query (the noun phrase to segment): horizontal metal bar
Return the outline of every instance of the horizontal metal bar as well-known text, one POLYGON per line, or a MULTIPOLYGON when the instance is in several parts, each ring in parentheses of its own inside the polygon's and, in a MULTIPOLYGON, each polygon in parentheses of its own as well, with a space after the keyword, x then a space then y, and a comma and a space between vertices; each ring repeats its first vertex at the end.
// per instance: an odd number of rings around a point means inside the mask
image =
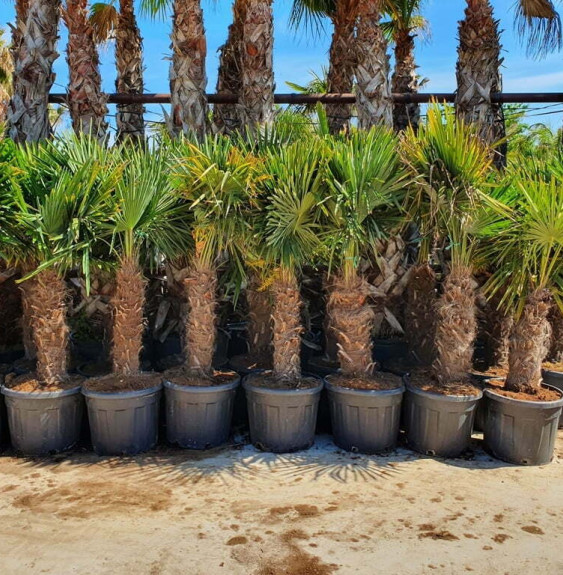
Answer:
MULTIPOLYGON (((352 104, 356 102, 356 97, 353 93, 315 94, 291 94, 276 94, 274 98, 275 104, 313 104, 318 102, 327 103, 352 104)), ((563 103, 563 93, 494 93, 491 97, 493 102, 500 103, 563 103)), ((155 93, 135 94, 113 93, 107 95, 109 104, 170 104, 170 93, 155 93)), ((434 100, 441 102, 455 103, 455 93, 428 93, 408 94, 392 94, 395 103, 415 103, 422 104, 429 103, 434 100)), ((232 104, 237 102, 237 96, 225 94, 208 94, 207 99, 210 104, 232 104)), ((49 102, 62 104, 66 102, 68 95, 61 93, 49 94, 49 102)))

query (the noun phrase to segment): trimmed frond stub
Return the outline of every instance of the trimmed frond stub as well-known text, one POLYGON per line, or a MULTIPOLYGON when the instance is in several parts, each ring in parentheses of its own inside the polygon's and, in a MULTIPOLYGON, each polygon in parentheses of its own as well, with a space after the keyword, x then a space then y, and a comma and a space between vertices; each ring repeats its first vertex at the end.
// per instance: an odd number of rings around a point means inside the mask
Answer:
POLYGON ((519 0, 516 7, 516 20, 515 25, 519 35, 526 44, 528 54, 540 57, 552 52, 560 50, 563 46, 563 30, 560 16, 551 0, 519 0))

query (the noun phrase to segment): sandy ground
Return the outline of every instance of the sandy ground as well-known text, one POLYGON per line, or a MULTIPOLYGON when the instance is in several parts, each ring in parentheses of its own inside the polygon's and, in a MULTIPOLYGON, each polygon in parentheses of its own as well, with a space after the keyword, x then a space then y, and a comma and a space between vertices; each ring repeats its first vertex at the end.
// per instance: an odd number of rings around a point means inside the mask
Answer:
POLYGON ((204 454, 161 448, 152 453, 126 460, 100 458, 88 452, 35 461, 4 456, 0 460, 0 574, 7 575, 44 573, 65 574, 299 575, 398 574, 522 574, 563 575, 563 432, 559 433, 556 458, 551 465, 538 468, 519 468, 500 463, 487 456, 476 441, 474 457, 447 461, 421 457, 403 448, 388 457, 366 457, 341 452, 323 435, 311 451, 287 456, 265 455, 244 444, 204 454))

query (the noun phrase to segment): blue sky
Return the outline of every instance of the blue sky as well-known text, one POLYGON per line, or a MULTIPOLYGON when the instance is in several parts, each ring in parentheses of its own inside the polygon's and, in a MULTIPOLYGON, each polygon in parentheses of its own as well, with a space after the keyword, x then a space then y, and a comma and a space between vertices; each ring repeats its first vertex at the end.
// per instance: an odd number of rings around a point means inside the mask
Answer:
MULTIPOLYGON (((417 45, 417 58, 421 75, 429 79, 425 91, 453 91, 455 87, 455 71, 457 40, 457 23, 463 16, 465 0, 427 0, 423 12, 431 24, 431 38, 417 45)), ((493 0, 496 16, 501 22, 505 61, 503 69, 505 91, 563 91, 563 54, 551 55, 541 61, 527 58, 524 49, 517 40, 513 28, 513 7, 515 0, 493 0)), ((326 33, 318 37, 311 37, 303 32, 296 32, 289 28, 288 18, 292 0, 275 0, 275 73, 278 93, 289 91, 284 81, 303 83, 308 82, 310 70, 320 71, 321 67, 327 64, 327 52, 330 40, 330 26, 326 26, 326 33)), ((140 25, 144 39, 146 92, 168 92, 168 67, 170 19, 155 22, 141 16, 140 25)), ((217 49, 225 40, 231 17, 230 0, 203 0, 208 43, 208 64, 209 93, 214 91, 217 72, 217 49)), ((113 58, 113 49, 110 45, 101 52, 104 89, 109 92, 114 91, 115 73, 113 58)), ((61 56, 55 64, 56 83, 53 92, 64 92, 67 79, 66 63, 64 57, 65 32, 63 28, 59 49, 61 56)), ((4 2, 0 4, 0 27, 13 19, 13 7, 4 2)), ((537 116, 535 120, 547 122, 560 121, 554 116, 537 116)), ((563 106, 555 106, 544 111, 561 110, 563 106)))

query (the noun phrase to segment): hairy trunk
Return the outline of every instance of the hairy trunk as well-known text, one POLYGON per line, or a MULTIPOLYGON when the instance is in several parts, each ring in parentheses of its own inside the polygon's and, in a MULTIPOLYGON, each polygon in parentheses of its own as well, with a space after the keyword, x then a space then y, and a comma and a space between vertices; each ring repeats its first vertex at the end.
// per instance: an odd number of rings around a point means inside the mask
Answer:
POLYGON ((210 375, 212 371, 212 365, 215 348, 217 315, 216 309, 217 305, 217 277, 216 270, 212 267, 195 258, 191 266, 188 277, 184 281, 188 306, 188 312, 185 329, 185 338, 187 365, 190 369, 196 370, 203 375, 210 375))
POLYGON ((435 314, 436 292, 436 277, 434 272, 428 264, 424 264, 415 267, 411 274, 407 292, 407 301, 405 315, 406 333, 410 351, 422 365, 429 365, 433 362, 435 355, 435 314))
POLYGON ((509 358, 509 369, 505 388, 511 391, 534 394, 541 388, 542 380, 542 363, 547 354, 549 334, 549 328, 548 315, 550 307, 550 300, 549 293, 543 290, 537 290, 528 296, 521 316, 515 325, 510 339, 509 358))
POLYGON ((368 301, 370 291, 369 284, 360 275, 350 278, 339 277, 335 279, 330 289, 327 310, 331 324, 331 328, 336 337, 341 371, 345 374, 349 375, 371 373, 374 367, 372 356, 372 340, 371 335, 374 317, 374 312, 368 301))
POLYGON ((380 26, 382 0, 358 0, 357 5, 358 20, 356 42, 356 58, 357 102, 359 126, 363 129, 368 129, 372 126, 381 124, 387 126, 393 125, 391 89, 388 78, 389 74, 389 58, 387 52, 387 44, 380 26))
MULTIPOLYGON (((33 360, 37 358, 37 352, 34 341, 32 324, 33 320, 33 309, 35 293, 35 285, 37 282, 37 277, 33 277, 20 284, 22 309, 22 338, 26 359, 33 360)), ((28 270, 23 271, 23 276, 28 270)))
POLYGON ((175 0, 174 5, 172 41, 172 63, 170 71, 171 106, 170 129, 173 135, 194 133, 200 140, 205 134, 207 121, 207 105, 206 90, 207 80, 205 67, 207 51, 206 38, 203 20, 203 14, 200 0, 175 0))
POLYGON ((554 306, 550 314, 550 321, 552 329, 552 335, 550 351, 550 360, 555 363, 563 363, 563 313, 559 307, 554 306))
MULTIPOLYGON (((142 94, 144 90, 143 73, 143 54, 142 39, 134 11, 133 0, 120 0, 120 7, 116 32, 116 45, 115 49, 117 70, 116 88, 118 93, 133 94, 142 94)), ((136 104, 117 104, 117 122, 118 138, 122 140, 130 138, 134 140, 140 140, 144 138, 144 105, 136 104)))
MULTIPOLYGON (((219 68, 216 92, 221 95, 233 95, 239 98, 242 88, 242 48, 244 25, 246 14, 246 0, 235 0, 233 8, 233 23, 229 26, 227 42, 220 48, 219 68)), ((240 130, 242 123, 239 103, 235 104, 215 104, 213 117, 215 125, 218 129, 230 133, 240 130)))
MULTIPOLYGON (((415 48, 414 37, 409 30, 400 29, 398 32, 395 43, 395 68, 392 80, 392 92, 396 93, 415 94, 418 92, 418 82, 416 72, 416 67, 414 53, 415 48)), ((403 131, 410 125, 417 131, 420 118, 420 106, 417 104, 406 104, 396 103, 393 108, 393 120, 395 131, 403 131)))
POLYGON ((271 318, 272 313, 271 296, 270 291, 266 289, 262 289, 262 283, 260 279, 257 275, 252 275, 246 291, 249 317, 248 318, 248 338, 250 346, 250 353, 255 356, 267 356, 271 354, 272 331, 271 318))
POLYGON ((246 0, 246 8, 243 31, 242 52, 242 84, 240 97, 241 109, 244 126, 253 130, 262 125, 272 123, 274 118, 274 92, 275 88, 273 66, 273 19, 272 0, 246 0))
MULTIPOLYGON (((494 17, 492 5, 489 0, 467 0, 464 20, 460 22, 457 73, 456 114, 469 123, 478 123, 481 137, 489 144, 495 143, 506 135, 502 105, 491 102, 491 94, 502 91, 502 82, 500 70, 502 63, 500 37, 498 26, 499 22, 494 17)), ((505 162, 503 155, 498 150, 495 159, 497 164, 501 165, 505 162)))
POLYGON ((122 375, 136 374, 140 371, 140 358, 144 328, 145 280, 141 269, 135 258, 122 260, 116 275, 116 281, 115 292, 112 299, 113 317, 112 348, 112 354, 113 372, 122 375))
POLYGON ((500 306, 500 302, 501 296, 500 295, 493 297, 489 305, 488 314, 487 345, 489 356, 489 365, 497 367, 508 368, 510 338, 514 323, 514 318, 512 314, 507 314, 500 306))
MULTIPOLYGON (((354 12, 352 8, 353 0, 340 0, 336 5, 335 13, 332 19, 333 27, 333 33, 329 56, 329 67, 327 81, 329 93, 352 93, 354 78, 354 57, 355 23, 354 12)), ((327 104, 326 109, 331 134, 337 134, 349 128, 352 107, 348 104, 327 104)))
POLYGON ((456 267, 451 270, 446 279, 443 286, 443 292, 436 306, 436 327, 435 342, 437 355, 433 366, 434 372, 439 382, 443 384, 463 381, 467 379, 472 366, 473 349, 477 331, 477 323, 475 309, 475 290, 471 270, 465 267, 456 267))
POLYGON ((51 127, 49 119, 48 95, 55 78, 52 65, 58 56, 56 49, 60 9, 60 0, 30 0, 25 21, 18 19, 17 23, 16 42, 13 52, 14 61, 13 90, 8 116, 10 137, 18 142, 29 142, 48 138, 51 134, 51 127))
POLYGON ((49 385, 60 383, 66 375, 69 334, 69 330, 66 318, 67 307, 66 302, 67 297, 65 281, 52 269, 48 269, 41 272, 31 280, 25 291, 34 344, 37 354, 37 365, 36 370, 39 381, 49 385))
POLYGON ((69 71, 68 104, 74 132, 78 134, 83 133, 102 141, 105 137, 107 128, 105 117, 107 113, 106 97, 102 92, 98 53, 95 43, 93 29, 88 17, 88 0, 66 0, 66 6, 62 13, 68 30, 67 57, 69 71))
POLYGON ((287 270, 278 270, 271 289, 273 294, 274 304, 272 316, 273 322, 274 374, 278 377, 297 381, 301 376, 300 357, 302 328, 301 321, 301 312, 303 305, 298 283, 294 274, 287 270))

